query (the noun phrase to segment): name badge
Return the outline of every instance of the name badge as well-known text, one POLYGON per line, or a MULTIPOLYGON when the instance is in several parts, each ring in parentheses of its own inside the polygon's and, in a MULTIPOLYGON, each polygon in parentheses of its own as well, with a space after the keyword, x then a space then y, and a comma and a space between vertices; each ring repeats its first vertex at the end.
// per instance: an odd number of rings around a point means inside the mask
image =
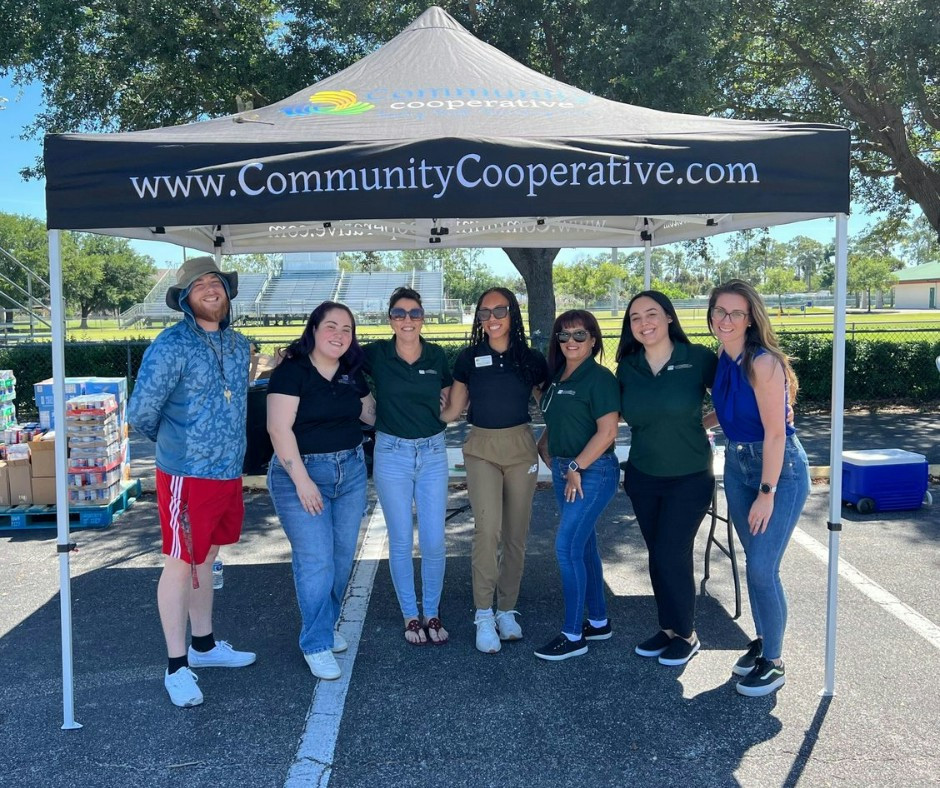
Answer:
POLYGON ((478 368, 483 367, 487 367, 492 366, 493 360, 491 355, 484 355, 475 357, 475 366, 478 368))

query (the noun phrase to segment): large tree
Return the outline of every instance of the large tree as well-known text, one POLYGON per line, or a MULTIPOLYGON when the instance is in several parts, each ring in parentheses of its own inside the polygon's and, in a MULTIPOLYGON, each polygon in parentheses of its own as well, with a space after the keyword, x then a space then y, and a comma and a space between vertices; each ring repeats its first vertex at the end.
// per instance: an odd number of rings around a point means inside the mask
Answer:
POLYGON ((730 111, 741 117, 841 123, 851 129, 854 197, 874 209, 904 213, 912 202, 918 204, 936 233, 940 233, 940 2, 929 0, 732 0, 725 55, 736 64, 726 74, 722 84, 730 111))

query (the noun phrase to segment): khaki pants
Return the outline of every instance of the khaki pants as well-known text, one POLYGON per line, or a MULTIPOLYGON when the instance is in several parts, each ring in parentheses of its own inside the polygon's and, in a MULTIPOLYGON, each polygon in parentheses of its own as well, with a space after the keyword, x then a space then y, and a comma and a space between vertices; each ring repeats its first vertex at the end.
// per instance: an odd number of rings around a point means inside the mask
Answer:
POLYGON ((530 425, 524 424, 506 429, 485 429, 473 426, 463 448, 469 498, 475 521, 475 527, 472 557, 472 579, 474 602, 477 609, 491 609, 495 590, 498 610, 512 610, 516 605, 524 564, 526 543, 538 470, 537 449, 530 425))

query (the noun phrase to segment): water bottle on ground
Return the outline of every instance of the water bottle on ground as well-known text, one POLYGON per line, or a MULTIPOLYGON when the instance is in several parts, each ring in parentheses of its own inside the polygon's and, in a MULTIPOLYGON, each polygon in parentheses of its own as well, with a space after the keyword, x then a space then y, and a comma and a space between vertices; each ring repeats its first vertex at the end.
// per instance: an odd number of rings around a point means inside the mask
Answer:
POLYGON ((224 581, 223 568, 223 563, 221 559, 216 558, 212 565, 212 581, 213 589, 218 590, 223 588, 224 581))

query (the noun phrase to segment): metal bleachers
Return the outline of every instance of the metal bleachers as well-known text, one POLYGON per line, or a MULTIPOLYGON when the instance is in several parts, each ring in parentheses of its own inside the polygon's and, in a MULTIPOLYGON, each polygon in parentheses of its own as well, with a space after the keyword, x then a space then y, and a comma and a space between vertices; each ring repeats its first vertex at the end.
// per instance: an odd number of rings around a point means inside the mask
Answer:
POLYGON ((321 301, 333 299, 341 275, 335 270, 309 270, 307 271, 285 271, 278 277, 272 278, 258 302, 258 314, 306 317, 321 301))

